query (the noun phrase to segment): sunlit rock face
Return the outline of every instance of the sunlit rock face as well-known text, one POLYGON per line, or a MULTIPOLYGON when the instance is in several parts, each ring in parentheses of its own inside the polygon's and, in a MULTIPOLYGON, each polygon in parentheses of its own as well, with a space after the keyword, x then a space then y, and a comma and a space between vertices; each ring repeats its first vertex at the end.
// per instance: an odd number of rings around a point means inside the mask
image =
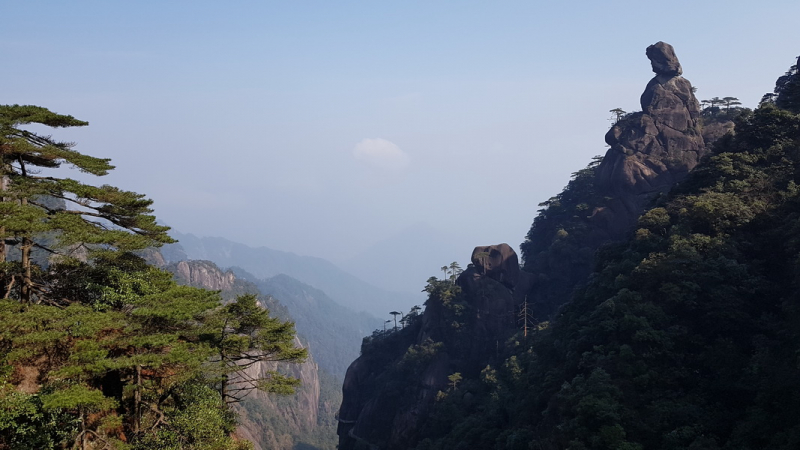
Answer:
MULTIPOLYGON (((276 371, 300 379, 301 383, 293 396, 284 398, 261 391, 255 390, 248 394, 244 404, 240 403, 235 405, 239 423, 235 433, 237 437, 248 440, 253 443, 254 450, 290 450, 296 448, 296 437, 311 433, 318 425, 318 415, 320 395, 320 384, 317 365, 310 356, 305 362, 299 364, 270 361, 260 362, 250 367, 237 376, 249 379, 267 378, 271 372, 276 371), (264 422, 265 417, 280 417, 286 428, 277 431, 264 422)), ((297 347, 303 346, 296 336, 293 345, 297 347)))
MULTIPOLYGON (((273 370, 299 379, 302 383, 291 397, 283 397, 256 390, 249 393, 242 402, 234 405, 238 418, 238 425, 234 434, 235 438, 251 441, 255 450, 290 450, 297 448, 303 437, 315 433, 319 427, 318 419, 321 410, 319 368, 311 355, 304 363, 289 363, 273 361, 265 361, 256 363, 239 374, 232 375, 232 383, 239 377, 250 379, 267 378, 273 370)), ((222 291, 223 295, 232 292, 245 292, 256 287, 245 288, 243 280, 238 280, 233 272, 222 270, 210 261, 190 260, 178 262, 167 267, 179 284, 222 291)), ((293 346, 304 347, 299 338, 295 336, 293 346)), ((154 256, 147 255, 152 260, 154 256)))
POLYGON ((219 290, 223 291, 232 289, 236 278, 232 272, 223 272, 214 264, 208 261, 179 261, 174 270, 175 276, 179 283, 211 290, 219 290))
POLYGON ((612 198, 608 207, 596 213, 598 221, 605 225, 611 238, 619 238, 627 232, 655 194, 666 192, 684 178, 699 162, 706 150, 699 121, 700 105, 693 93, 691 83, 681 76, 682 69, 673 49, 669 44, 659 42, 648 47, 646 54, 656 75, 648 83, 640 99, 642 111, 624 117, 609 130, 604 139, 610 147, 598 169, 597 184, 604 193, 612 198))

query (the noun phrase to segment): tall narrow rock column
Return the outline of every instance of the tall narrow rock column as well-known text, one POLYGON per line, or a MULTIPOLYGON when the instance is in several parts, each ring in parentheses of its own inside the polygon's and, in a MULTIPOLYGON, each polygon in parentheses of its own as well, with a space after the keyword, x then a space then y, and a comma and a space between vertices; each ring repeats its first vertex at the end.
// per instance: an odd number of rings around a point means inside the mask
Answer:
POLYGON ((618 238, 627 232, 655 194, 667 191, 686 176, 699 162, 705 151, 699 122, 700 106, 695 96, 690 82, 682 76, 682 68, 671 45, 659 42, 645 49, 656 77, 651 79, 640 99, 642 111, 626 116, 614 125, 604 137, 610 147, 598 169, 597 183, 603 193, 613 199, 604 219, 610 225, 609 234, 618 238))

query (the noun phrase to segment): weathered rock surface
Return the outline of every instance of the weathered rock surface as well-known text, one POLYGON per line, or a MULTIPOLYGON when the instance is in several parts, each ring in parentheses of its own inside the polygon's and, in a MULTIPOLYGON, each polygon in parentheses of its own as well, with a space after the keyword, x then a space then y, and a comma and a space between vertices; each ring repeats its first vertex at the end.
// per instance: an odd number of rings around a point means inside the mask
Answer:
POLYGON ((176 265, 173 271, 177 280, 179 283, 211 290, 216 290, 227 291, 233 289, 234 284, 236 277, 231 271, 223 272, 213 263, 209 261, 180 261, 176 265))
MULTIPOLYGON (((311 432, 317 427, 320 386, 317 364, 310 358, 302 364, 289 364, 274 362, 265 362, 256 364, 245 370, 244 376, 253 379, 264 377, 271 371, 277 371, 300 379, 302 383, 291 398, 285 398, 260 391, 252 391, 242 404, 237 404, 236 409, 241 421, 236 434, 254 443, 254 450, 279 449, 289 450, 295 448, 297 436, 302 436, 311 432), (275 417, 280 417, 288 429, 274 430, 265 425, 275 422, 275 417)), ((300 340, 295 338, 294 346, 302 347, 300 340)))
POLYGON ((682 68, 674 52, 674 48, 668 44, 660 41, 650 46, 646 50, 646 56, 650 59, 653 72, 660 75, 674 76, 678 76, 682 75, 682 68))
POLYGON ((495 280, 504 284, 510 288, 514 287, 518 280, 520 272, 518 257, 512 248, 506 243, 487 246, 479 246, 474 249, 471 257, 471 261, 476 271, 495 280))
POLYGON ((706 150, 699 121, 700 105, 693 93, 691 83, 681 76, 682 69, 673 49, 669 44, 659 42, 648 47, 646 52, 656 76, 648 83, 640 99, 642 111, 629 115, 617 122, 604 137, 610 148, 598 168, 597 185, 612 200, 605 210, 594 211, 598 225, 606 228, 611 239, 619 239, 627 232, 654 196, 667 191, 686 176, 699 162, 706 150))
POLYGON ((735 131, 735 124, 732 120, 712 121, 706 120, 703 126, 702 133, 703 139, 708 150, 710 150, 714 143, 716 141, 726 134, 731 133, 735 131))

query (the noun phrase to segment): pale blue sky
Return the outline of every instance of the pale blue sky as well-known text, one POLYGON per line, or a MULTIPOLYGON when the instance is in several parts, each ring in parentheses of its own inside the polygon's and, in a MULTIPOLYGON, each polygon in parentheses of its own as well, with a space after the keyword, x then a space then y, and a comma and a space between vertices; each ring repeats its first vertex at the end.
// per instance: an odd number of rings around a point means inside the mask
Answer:
MULTIPOLYGON (((516 246, 523 240, 540 202, 559 192, 572 173, 606 150, 603 141, 611 108, 638 109, 638 98, 652 74, 643 50, 660 39, 672 44, 700 98, 735 96, 752 107, 800 53, 800 1, 678 1, 466 2, 406 1, 401 2, 289 1, 282 2, 132 1, 0 1, 1 103, 37 104, 91 122, 84 130, 54 130, 54 137, 77 141, 79 152, 112 158, 118 169, 103 181, 153 197, 158 217, 181 231, 236 240, 340 261, 420 221, 449 233, 465 251, 451 259, 466 260, 473 246, 505 242, 516 246)), ((447 261, 430 261, 432 275, 447 261)))

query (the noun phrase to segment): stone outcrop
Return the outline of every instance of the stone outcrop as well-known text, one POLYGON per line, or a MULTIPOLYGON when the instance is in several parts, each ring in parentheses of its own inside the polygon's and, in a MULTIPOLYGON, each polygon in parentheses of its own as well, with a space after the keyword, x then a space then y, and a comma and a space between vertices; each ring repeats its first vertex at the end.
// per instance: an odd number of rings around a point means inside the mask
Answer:
MULTIPOLYGON (((278 449, 289 450, 295 448, 297 438, 309 433, 317 427, 320 395, 320 384, 317 365, 310 357, 306 362, 299 364, 290 364, 275 362, 264 362, 256 364, 245 370, 244 376, 254 379, 268 376, 269 372, 276 371, 301 379, 301 384, 291 398, 284 398, 261 391, 255 390, 249 394, 245 401, 247 405, 239 404, 235 407, 241 421, 236 432, 237 436, 252 441, 255 450, 278 449), (280 417, 289 429, 273 430, 268 425, 277 421, 263 422, 266 417, 280 417), (284 435, 288 431, 292 435, 284 435)), ((303 347, 300 341, 296 336, 294 346, 303 347)))
POLYGON ((790 67, 789 71, 785 75, 780 77, 776 82, 773 99, 776 105, 780 108, 788 110, 795 113, 800 113, 800 56, 798 56, 796 64, 790 67))
POLYGON ((666 192, 685 177, 699 162, 706 151, 699 121, 700 105, 693 93, 691 83, 681 76, 682 69, 673 49, 669 44, 659 42, 648 47, 646 53, 656 74, 647 85, 640 99, 642 111, 624 117, 609 130, 605 137, 606 142, 610 147, 597 170, 597 184, 604 194, 612 199, 607 207, 594 212, 599 225, 606 228, 609 236, 614 239, 619 239, 629 230, 643 210, 655 195, 666 192))
POLYGON ((227 291, 233 288, 236 277, 231 271, 223 272, 213 263, 209 261, 181 261, 177 263, 172 271, 179 283, 211 290, 227 291))
POLYGON ((642 111, 625 115, 606 132, 605 139, 610 148, 600 162, 582 171, 560 195, 554 197, 555 202, 539 215, 522 246, 525 272, 531 274, 532 280, 527 296, 532 315, 538 320, 549 320, 572 296, 575 288, 583 284, 594 269, 593 260, 597 250, 607 244, 625 239, 633 229, 640 215, 659 197, 685 178, 708 151, 703 133, 713 140, 731 129, 725 124, 707 130, 701 126, 699 103, 693 94, 691 84, 681 75, 683 70, 671 45, 660 42, 648 47, 646 52, 655 76, 648 82, 640 99, 642 111))
POLYGON ((479 246, 474 249, 471 258, 471 262, 477 272, 489 277, 511 288, 515 286, 519 278, 520 272, 518 257, 512 248, 506 243, 487 246, 479 246))

